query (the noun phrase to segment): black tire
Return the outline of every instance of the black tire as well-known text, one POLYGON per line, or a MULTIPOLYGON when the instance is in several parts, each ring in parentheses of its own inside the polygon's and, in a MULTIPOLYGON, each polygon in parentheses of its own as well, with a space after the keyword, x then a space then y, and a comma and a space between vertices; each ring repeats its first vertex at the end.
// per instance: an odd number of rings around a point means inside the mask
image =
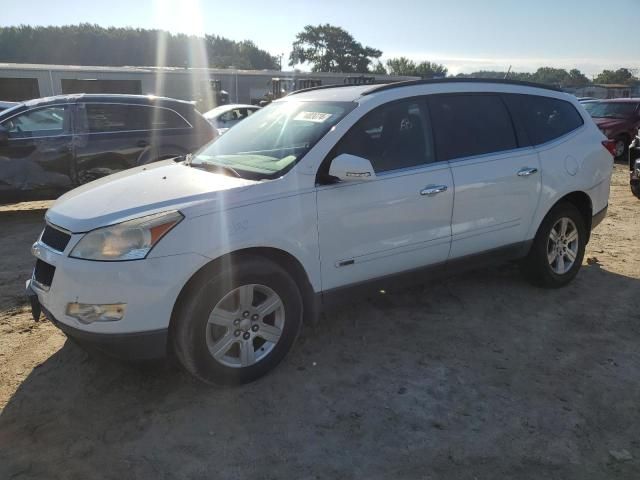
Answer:
POLYGON ((634 196, 636 196, 639 200, 640 198, 640 184, 633 184, 635 185, 631 185, 631 190, 634 196))
POLYGON ((541 223, 528 256, 521 262, 521 269, 525 277, 534 285, 546 288, 560 288, 569 283, 577 274, 581 266, 584 256, 587 237, 587 231, 584 217, 576 206, 568 202, 562 202, 553 207, 541 223), (558 221, 565 217, 570 219, 574 224, 578 232, 578 245, 576 257, 573 264, 569 270, 562 274, 554 272, 548 260, 548 243, 551 230, 558 221))
POLYGON ((232 385, 250 382, 262 377, 279 364, 293 346, 302 325, 303 309, 302 297, 292 277, 278 264, 263 257, 253 256, 239 259, 225 268, 219 263, 220 269, 210 276, 201 276, 178 306, 172 321, 171 336, 171 344, 178 360, 186 370, 197 378, 207 383, 232 385), (285 319, 279 339, 271 351, 262 359, 250 366, 244 367, 233 367, 224 365, 214 358, 209 351, 206 338, 208 318, 213 309, 228 293, 241 286, 251 284, 263 285, 274 291, 282 300, 285 319))

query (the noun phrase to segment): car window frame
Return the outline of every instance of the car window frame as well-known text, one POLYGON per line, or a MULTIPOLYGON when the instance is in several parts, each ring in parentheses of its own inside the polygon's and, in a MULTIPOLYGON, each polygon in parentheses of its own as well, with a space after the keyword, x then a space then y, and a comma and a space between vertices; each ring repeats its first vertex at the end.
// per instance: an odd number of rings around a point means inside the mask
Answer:
POLYGON ((496 97, 502 104, 508 116, 514 137, 515 141, 515 147, 503 150, 495 150, 488 152, 469 155, 449 159, 445 159, 440 150, 436 136, 434 125, 437 120, 434 116, 432 110, 429 109, 432 119, 432 126, 434 138, 437 162, 444 162, 455 163, 472 159, 479 159, 491 156, 502 155, 518 151, 522 149, 531 148, 530 142, 523 127, 509 107, 506 101, 502 97, 506 92, 494 91, 485 91, 481 92, 471 91, 456 91, 458 92, 435 93, 426 95, 428 104, 430 99, 435 97, 470 96, 478 97, 487 96, 496 97))
POLYGON ((76 134, 87 135, 97 135, 118 134, 148 132, 194 129, 193 124, 187 120, 184 116, 177 111, 169 107, 125 102, 103 102, 97 101, 85 100, 76 102, 76 116, 78 119, 77 124, 82 126, 83 129, 77 129, 76 134), (88 119, 86 116, 86 105, 118 105, 130 107, 157 108, 171 111, 180 117, 186 124, 186 126, 180 127, 156 128, 106 131, 97 131, 91 132, 86 129, 88 119))
POLYGON ((431 167, 436 165, 441 166, 444 162, 439 159, 435 143, 432 116, 428 105, 427 98, 430 94, 417 94, 387 101, 376 105, 366 111, 357 119, 353 123, 342 135, 336 142, 326 155, 318 167, 316 173, 316 185, 328 185, 336 182, 328 174, 331 162, 336 158, 338 146, 359 124, 366 117, 381 108, 394 104, 412 101, 419 104, 422 109, 429 124, 428 126, 423 127, 423 131, 428 133, 431 139, 434 161, 413 166, 397 168, 380 172, 376 172, 376 177, 384 178, 386 176, 409 171, 422 169, 431 167))
MULTIPOLYGON (((67 109, 67 124, 62 133, 53 135, 43 135, 24 137, 11 137, 9 134, 8 141, 19 141, 52 138, 57 138, 73 136, 74 132, 74 120, 75 114, 73 104, 66 102, 68 103, 56 103, 31 107, 17 112, 1 121, 0 126, 1 126, 6 122, 17 117, 31 112, 55 107, 67 109)), ((63 128, 65 126, 63 120, 63 128)))
MULTIPOLYGON (((572 102, 568 100, 551 96, 541 95, 532 93, 514 92, 502 93, 504 103, 505 103, 517 128, 521 129, 523 136, 527 143, 524 147, 528 147, 537 149, 564 140, 585 128, 587 122, 585 118, 572 102), (509 103, 506 99, 509 96, 519 96, 536 97, 558 101, 567 103, 572 107, 582 123, 577 127, 559 136, 540 143, 534 143, 528 134, 524 119, 522 118, 518 109, 512 109, 509 103)), ((589 113, 587 111, 587 118, 591 118, 589 113)))

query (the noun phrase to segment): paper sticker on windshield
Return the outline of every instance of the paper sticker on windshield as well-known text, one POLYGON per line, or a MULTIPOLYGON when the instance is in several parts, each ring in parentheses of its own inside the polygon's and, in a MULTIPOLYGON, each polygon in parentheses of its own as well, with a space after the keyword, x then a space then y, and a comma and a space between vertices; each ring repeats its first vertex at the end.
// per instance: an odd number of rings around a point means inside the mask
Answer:
POLYGON ((330 113, 318 112, 302 111, 297 114, 294 120, 309 121, 311 122, 322 123, 326 121, 334 115, 330 113))

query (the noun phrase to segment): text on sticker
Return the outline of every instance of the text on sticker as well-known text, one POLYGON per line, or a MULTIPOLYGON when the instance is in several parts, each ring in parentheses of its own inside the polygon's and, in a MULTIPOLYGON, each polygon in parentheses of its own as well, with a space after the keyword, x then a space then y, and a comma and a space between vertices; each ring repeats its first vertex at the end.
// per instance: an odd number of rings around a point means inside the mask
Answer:
POLYGON ((322 123, 329 119, 333 115, 329 113, 319 112, 315 112, 303 111, 298 113, 294 119, 297 120, 308 121, 313 122, 322 123))

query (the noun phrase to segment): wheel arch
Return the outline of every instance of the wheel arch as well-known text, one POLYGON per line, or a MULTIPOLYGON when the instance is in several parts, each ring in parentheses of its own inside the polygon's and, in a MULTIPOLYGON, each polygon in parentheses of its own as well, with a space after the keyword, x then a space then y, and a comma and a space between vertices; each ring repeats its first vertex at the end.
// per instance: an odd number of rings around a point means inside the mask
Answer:
POLYGON ((223 267, 229 267, 245 258, 260 256, 275 262, 287 271, 293 278, 300 291, 303 302, 303 321, 307 324, 315 324, 319 318, 320 305, 318 297, 315 293, 305 269, 300 261, 290 253, 274 247, 252 247, 238 250, 225 254, 207 263, 192 275, 182 288, 174 304, 170 320, 169 331, 171 332, 178 312, 182 303, 187 299, 189 294, 203 278, 213 275, 223 267))
POLYGON ((582 214, 587 232, 587 244, 590 238, 593 214, 593 205, 590 197, 585 191, 574 191, 565 195, 554 203, 545 216, 560 203, 565 202, 573 204, 580 212, 582 214))

